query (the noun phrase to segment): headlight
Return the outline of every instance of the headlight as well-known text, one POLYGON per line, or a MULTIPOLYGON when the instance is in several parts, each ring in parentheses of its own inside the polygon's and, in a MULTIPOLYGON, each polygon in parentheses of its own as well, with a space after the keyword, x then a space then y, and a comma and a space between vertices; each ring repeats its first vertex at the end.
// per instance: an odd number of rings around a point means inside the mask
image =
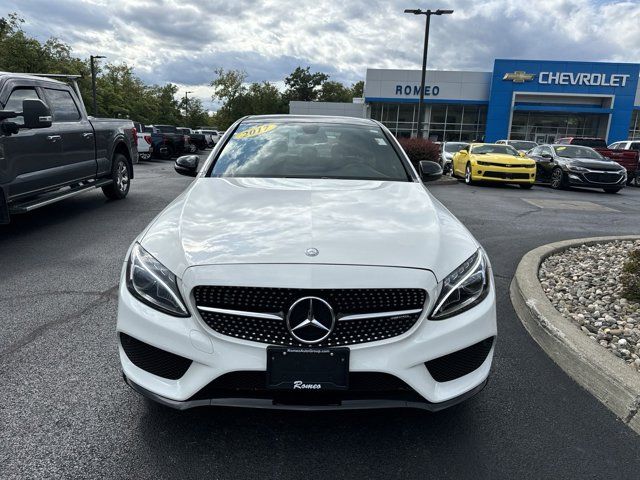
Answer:
POLYGON ((568 163, 567 167, 569 171, 576 172, 586 172, 590 169, 583 167, 575 165, 569 164, 568 163))
POLYGON ((444 319, 460 313, 471 308, 481 302, 486 296, 489 290, 489 281, 488 262, 482 250, 478 250, 475 254, 465 261, 443 280, 440 294, 430 318, 434 320, 444 319))
POLYGON ((189 316, 178 289, 175 275, 149 253, 136 243, 131 252, 127 267, 127 274, 126 283, 128 289, 136 298, 154 308, 174 316, 185 317, 189 316))

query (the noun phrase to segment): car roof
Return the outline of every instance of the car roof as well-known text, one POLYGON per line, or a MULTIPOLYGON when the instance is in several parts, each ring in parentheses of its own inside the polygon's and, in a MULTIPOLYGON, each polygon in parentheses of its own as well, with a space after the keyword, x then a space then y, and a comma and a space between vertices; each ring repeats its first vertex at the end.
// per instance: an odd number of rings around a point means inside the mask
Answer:
POLYGON ((50 77, 33 75, 26 73, 14 73, 10 72, 0 71, 0 80, 6 77, 25 79, 32 80, 43 81, 67 86, 68 85, 64 82, 54 79, 50 77))
POLYGON ((265 122, 290 123, 320 123, 343 124, 369 126, 378 126, 378 122, 371 119, 367 119, 354 117, 330 116, 320 115, 295 115, 276 114, 272 115, 251 115, 242 119, 242 123, 247 122, 256 122, 260 123, 265 122))
POLYGON ((486 145, 491 146, 505 146, 502 144, 493 143, 479 142, 471 142, 470 145, 473 146, 482 146, 486 145))

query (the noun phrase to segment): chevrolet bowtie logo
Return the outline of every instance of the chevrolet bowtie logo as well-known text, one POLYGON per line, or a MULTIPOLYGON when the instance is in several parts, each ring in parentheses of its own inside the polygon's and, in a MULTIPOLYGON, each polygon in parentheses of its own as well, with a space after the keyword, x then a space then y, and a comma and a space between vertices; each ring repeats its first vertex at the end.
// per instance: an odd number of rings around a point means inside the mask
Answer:
POLYGON ((527 73, 523 71, 516 71, 512 73, 507 73, 503 76, 503 80, 510 80, 516 83, 523 83, 526 81, 530 81, 534 79, 535 75, 527 73))

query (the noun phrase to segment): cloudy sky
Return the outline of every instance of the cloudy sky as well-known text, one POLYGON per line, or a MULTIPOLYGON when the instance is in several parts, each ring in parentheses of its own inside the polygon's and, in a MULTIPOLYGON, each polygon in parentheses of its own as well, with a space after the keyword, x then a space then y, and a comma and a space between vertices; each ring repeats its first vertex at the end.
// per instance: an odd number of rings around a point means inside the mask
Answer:
POLYGON ((640 62, 640 1, 564 0, 436 0, 427 2, 411 0, 198 0, 52 0, 0 0, 0 16, 16 10, 26 21, 24 30, 42 40, 54 35, 71 45, 76 55, 84 57, 94 54, 106 55, 111 62, 123 61, 133 66, 137 74, 148 83, 176 82, 183 90, 189 89, 209 105, 212 91, 208 85, 216 67, 245 69, 251 81, 280 81, 298 65, 329 73, 332 78, 349 84, 364 78, 367 67, 386 68, 420 68, 425 17, 402 14, 404 8, 450 8, 456 10, 452 16, 433 17, 428 60, 429 69, 491 70, 494 58, 583 60, 640 62))

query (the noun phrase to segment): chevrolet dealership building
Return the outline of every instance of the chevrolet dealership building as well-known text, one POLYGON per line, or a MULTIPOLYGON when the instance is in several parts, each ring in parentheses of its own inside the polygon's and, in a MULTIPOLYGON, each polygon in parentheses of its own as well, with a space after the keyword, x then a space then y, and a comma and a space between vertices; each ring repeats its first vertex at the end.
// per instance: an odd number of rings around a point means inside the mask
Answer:
MULTIPOLYGON (((482 140, 490 142, 505 138, 530 140, 540 143, 551 143, 557 138, 568 136, 582 136, 603 137, 610 142, 632 138, 640 138, 640 64, 619 63, 510 60, 495 60, 493 72, 451 71, 427 71, 425 87, 423 115, 424 136, 439 141, 463 141, 482 140)), ((380 121, 399 137, 415 135, 417 128, 417 115, 421 72, 416 70, 367 69, 364 93, 364 105, 351 109, 353 116, 367 116, 380 121)), ((336 105, 320 104, 305 106, 305 102, 292 102, 291 113, 324 113, 325 108, 335 111, 336 105)))

